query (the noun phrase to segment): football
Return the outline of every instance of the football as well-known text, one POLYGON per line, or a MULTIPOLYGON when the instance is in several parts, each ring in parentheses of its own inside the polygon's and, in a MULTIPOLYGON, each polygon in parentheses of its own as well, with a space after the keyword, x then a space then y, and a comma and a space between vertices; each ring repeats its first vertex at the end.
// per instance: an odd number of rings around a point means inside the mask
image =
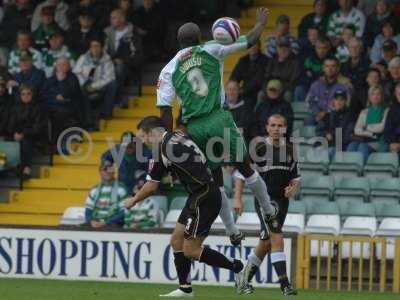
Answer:
POLYGON ((212 31, 213 39, 219 43, 224 45, 228 45, 234 43, 239 38, 240 34, 240 27, 236 20, 232 18, 226 17, 222 17, 215 21, 212 27, 212 31))

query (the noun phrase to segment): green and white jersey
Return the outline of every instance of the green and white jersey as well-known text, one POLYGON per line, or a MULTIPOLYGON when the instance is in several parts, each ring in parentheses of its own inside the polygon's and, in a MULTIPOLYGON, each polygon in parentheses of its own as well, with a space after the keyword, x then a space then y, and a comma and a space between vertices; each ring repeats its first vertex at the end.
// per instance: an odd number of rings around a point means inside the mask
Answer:
POLYGON ((171 106, 176 95, 181 102, 182 112, 182 119, 185 123, 194 118, 198 118, 206 116, 215 110, 221 108, 225 100, 225 95, 223 83, 223 66, 225 56, 247 48, 248 44, 246 36, 241 36, 236 43, 229 45, 221 45, 214 41, 211 41, 203 45, 195 46, 180 50, 177 54, 162 70, 159 77, 157 92, 157 106, 171 106))

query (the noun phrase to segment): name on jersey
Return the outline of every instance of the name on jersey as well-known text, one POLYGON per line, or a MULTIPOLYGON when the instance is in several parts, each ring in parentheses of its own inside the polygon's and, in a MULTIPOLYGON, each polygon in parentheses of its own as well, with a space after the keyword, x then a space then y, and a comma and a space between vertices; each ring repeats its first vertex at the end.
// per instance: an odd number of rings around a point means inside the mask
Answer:
POLYGON ((202 61, 201 57, 192 57, 183 63, 181 67, 179 69, 181 73, 185 73, 190 69, 194 67, 197 67, 202 65, 202 61))

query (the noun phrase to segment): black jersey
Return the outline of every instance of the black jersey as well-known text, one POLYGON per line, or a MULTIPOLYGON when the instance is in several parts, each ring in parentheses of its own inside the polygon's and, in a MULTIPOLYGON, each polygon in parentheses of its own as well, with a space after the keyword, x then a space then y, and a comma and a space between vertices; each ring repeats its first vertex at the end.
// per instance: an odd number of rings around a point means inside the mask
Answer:
POLYGON ((147 179, 150 180, 159 182, 166 172, 172 172, 181 182, 189 194, 194 194, 204 190, 205 187, 213 181, 211 173, 207 165, 206 158, 197 145, 186 135, 179 131, 174 132, 169 132, 165 134, 161 143, 159 157, 155 159, 150 160, 147 179))
POLYGON ((298 163, 295 158, 292 144, 287 143, 283 141, 279 147, 273 146, 271 141, 267 138, 265 141, 258 144, 255 149, 257 155, 257 159, 253 158, 256 165, 256 168, 266 183, 269 195, 274 199, 280 199, 285 198, 284 194, 284 190, 292 179, 300 179, 300 176, 298 168, 298 163))

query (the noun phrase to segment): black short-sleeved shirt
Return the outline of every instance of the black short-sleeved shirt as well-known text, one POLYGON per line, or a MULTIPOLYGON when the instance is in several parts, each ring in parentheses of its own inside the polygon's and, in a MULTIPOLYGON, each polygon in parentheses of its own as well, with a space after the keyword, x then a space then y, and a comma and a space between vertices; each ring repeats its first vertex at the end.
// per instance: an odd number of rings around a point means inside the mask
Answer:
POLYGON ((169 132, 164 135, 160 148, 159 157, 151 160, 150 159, 147 180, 155 181, 159 182, 166 172, 172 172, 180 181, 190 195, 198 192, 213 181, 211 173, 207 165, 205 156, 204 155, 199 148, 190 138, 179 131, 175 132, 169 132))
POLYGON ((257 159, 253 158, 254 163, 256 164, 256 168, 266 183, 268 190, 268 192, 272 199, 285 199, 284 190, 288 185, 291 180, 296 179, 300 180, 300 176, 298 167, 298 163, 295 158, 295 153, 292 145, 283 141, 279 147, 273 146, 271 141, 267 138, 265 141, 261 142, 254 148, 257 155, 257 159))

